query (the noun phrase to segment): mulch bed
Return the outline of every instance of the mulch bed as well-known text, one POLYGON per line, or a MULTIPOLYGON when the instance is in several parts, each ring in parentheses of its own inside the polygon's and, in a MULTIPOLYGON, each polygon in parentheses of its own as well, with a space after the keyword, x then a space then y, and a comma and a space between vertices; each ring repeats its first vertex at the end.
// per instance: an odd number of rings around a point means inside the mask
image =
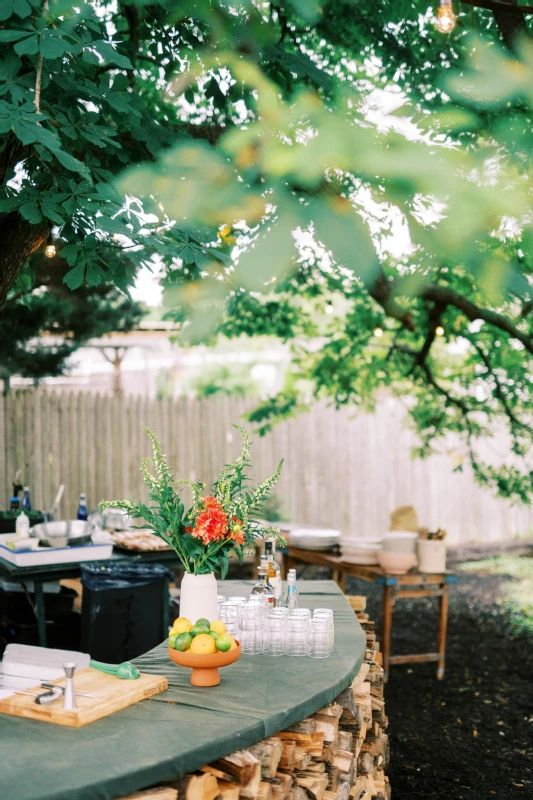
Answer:
MULTIPOLYGON (((394 666, 385 693, 391 749, 390 777, 394 800, 489 800, 493 797, 509 799, 533 797, 533 637, 511 632, 508 616, 497 603, 499 588, 506 578, 471 574, 460 576, 452 591, 448 633, 447 669, 445 679, 439 682, 435 679, 436 666, 431 664, 394 666)), ((430 651, 434 646, 436 627, 434 601, 397 601, 394 612, 392 650, 394 654, 430 651)), ((350 580, 347 588, 351 594, 367 594, 370 617, 380 623, 380 590, 368 583, 350 580)))

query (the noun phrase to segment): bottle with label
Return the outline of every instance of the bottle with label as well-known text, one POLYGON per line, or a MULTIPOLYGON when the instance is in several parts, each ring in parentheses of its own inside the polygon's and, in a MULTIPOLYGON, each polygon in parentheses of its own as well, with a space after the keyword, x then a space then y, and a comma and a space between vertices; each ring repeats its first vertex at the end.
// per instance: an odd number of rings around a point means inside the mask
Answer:
POLYGON ((251 597, 258 597, 262 599, 264 598, 270 609, 274 606, 274 592, 272 587, 268 580, 268 564, 266 556, 262 555, 260 565, 258 569, 258 573, 259 579, 251 591, 251 597))
POLYGON ((265 541, 265 554, 267 558, 268 566, 268 580, 274 591, 274 604, 278 605, 281 598, 281 578, 279 566, 275 560, 274 540, 270 539, 265 541))
POLYGON ((16 537, 20 539, 25 539, 29 537, 30 527, 29 519, 27 515, 23 511, 16 517, 16 537))
POLYGON ((86 501, 86 497, 85 493, 81 493, 80 496, 78 509, 77 514, 77 519, 79 520, 88 521, 88 513, 86 501))
POLYGON ((24 492, 22 502, 22 508, 26 511, 31 511, 32 507, 29 488, 27 485, 25 488, 24 486, 24 492))
POLYGON ((296 576, 295 571, 291 570, 288 575, 287 596, 287 607, 289 611, 289 615, 296 607, 297 609, 299 604, 298 599, 298 594, 296 586, 296 576))

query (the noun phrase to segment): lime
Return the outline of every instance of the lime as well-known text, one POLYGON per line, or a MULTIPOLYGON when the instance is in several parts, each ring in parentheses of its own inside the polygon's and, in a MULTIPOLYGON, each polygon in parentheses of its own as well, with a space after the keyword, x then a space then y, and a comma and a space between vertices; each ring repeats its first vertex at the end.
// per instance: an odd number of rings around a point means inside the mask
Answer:
POLYGON ((224 634, 219 636, 215 643, 217 650, 222 651, 220 652, 225 652, 229 651, 232 645, 232 639, 228 635, 224 634))
POLYGON ((209 630, 208 633, 215 641, 218 639, 219 635, 216 631, 213 630, 209 630))
POLYGON ((193 637, 203 634, 207 634, 209 631, 209 626, 201 625, 197 623, 191 628, 190 633, 193 637))
POLYGON ((209 630, 210 626, 210 621, 205 618, 201 618, 197 620, 195 624, 197 625, 201 625, 207 627, 209 630))
POLYGON ((168 639, 168 643, 170 647, 175 648, 175 643, 176 639, 179 634, 175 633, 176 632, 171 632, 169 635, 168 639))
POLYGON ((192 640, 192 636, 188 632, 184 632, 177 635, 173 645, 174 649, 184 652, 188 650, 191 645, 192 640))

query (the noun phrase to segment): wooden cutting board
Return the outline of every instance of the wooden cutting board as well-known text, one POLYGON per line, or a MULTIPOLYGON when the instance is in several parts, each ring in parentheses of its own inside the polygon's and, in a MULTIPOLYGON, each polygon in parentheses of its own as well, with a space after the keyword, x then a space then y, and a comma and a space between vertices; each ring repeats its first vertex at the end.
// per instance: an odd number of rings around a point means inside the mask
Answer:
MULTIPOLYGON (((168 680, 160 676, 142 673, 140 678, 135 680, 123 679, 89 668, 75 673, 74 682, 77 691, 93 694, 94 698, 76 697, 77 709, 70 711, 62 710, 62 697, 50 705, 37 705, 33 697, 26 695, 14 695, 0 701, 0 712, 26 718, 73 727, 80 727, 168 689, 168 680)), ((66 678, 50 681, 50 683, 64 686, 66 678)), ((27 691, 46 691, 39 686, 27 691)))

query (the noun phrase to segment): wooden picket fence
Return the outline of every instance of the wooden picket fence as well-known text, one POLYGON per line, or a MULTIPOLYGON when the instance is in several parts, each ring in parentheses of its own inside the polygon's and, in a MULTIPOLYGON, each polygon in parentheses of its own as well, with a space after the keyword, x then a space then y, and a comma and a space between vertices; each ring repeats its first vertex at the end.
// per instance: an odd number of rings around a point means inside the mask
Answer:
MULTIPOLYGON (((337 411, 317 404, 312 411, 281 424, 265 437, 253 437, 254 478, 259 480, 273 471, 280 457, 286 460, 277 492, 293 521, 339 529, 346 534, 370 535, 388 529, 388 513, 398 505, 413 504, 417 509, 421 525, 446 527, 452 542, 495 541, 530 535, 533 530, 533 510, 497 498, 476 484, 468 468, 454 473, 450 455, 434 456, 424 461, 410 459, 410 452, 415 440, 403 424, 403 408, 396 400, 385 399, 373 415, 356 414, 353 408, 337 411)), ((7 503, 12 479, 18 467, 27 464, 22 482, 30 486, 34 507, 50 508, 59 483, 67 484, 60 512, 66 517, 75 514, 80 491, 86 492, 90 508, 103 499, 145 496, 139 466, 142 457, 151 455, 148 438, 141 424, 158 432, 175 474, 211 482, 221 466, 236 457, 241 439, 231 423, 243 423, 243 414, 253 404, 248 400, 220 397, 204 400, 186 398, 155 400, 139 397, 114 397, 78 392, 57 393, 40 390, 11 391, 0 400, 0 485, 7 503)))

